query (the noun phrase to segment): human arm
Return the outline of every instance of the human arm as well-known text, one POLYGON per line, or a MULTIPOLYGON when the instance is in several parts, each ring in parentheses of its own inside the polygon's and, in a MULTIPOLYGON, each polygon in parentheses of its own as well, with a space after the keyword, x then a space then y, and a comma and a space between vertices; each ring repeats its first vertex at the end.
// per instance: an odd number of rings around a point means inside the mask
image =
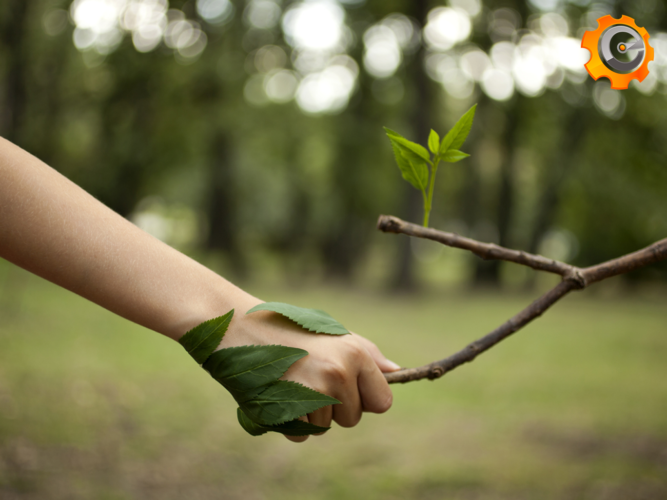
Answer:
POLYGON ((274 313, 260 312, 246 316, 244 312, 262 302, 200 264, 139 229, 41 161, 0 137, 0 256, 125 318, 176 340, 197 324, 235 309, 236 313, 221 346, 281 344, 306 349, 310 354, 290 367, 285 377, 339 399, 343 404, 321 409, 311 415, 311 422, 326 426, 331 417, 343 427, 357 424, 362 411, 383 412, 391 406, 391 393, 381 371, 392 371, 397 367, 385 359, 373 344, 359 336, 330 337, 310 334, 274 313))

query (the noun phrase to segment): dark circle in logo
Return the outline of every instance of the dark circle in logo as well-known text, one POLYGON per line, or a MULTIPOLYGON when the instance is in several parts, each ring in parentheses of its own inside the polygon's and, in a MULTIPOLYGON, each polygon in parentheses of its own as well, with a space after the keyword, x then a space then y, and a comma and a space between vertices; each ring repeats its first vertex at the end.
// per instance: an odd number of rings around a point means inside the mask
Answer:
POLYGON ((601 58, 606 67, 618 73, 627 74, 637 70, 642 65, 645 55, 645 48, 644 41, 640 34, 636 31, 628 26, 624 25, 615 25, 608 28, 600 38, 598 49, 601 58))

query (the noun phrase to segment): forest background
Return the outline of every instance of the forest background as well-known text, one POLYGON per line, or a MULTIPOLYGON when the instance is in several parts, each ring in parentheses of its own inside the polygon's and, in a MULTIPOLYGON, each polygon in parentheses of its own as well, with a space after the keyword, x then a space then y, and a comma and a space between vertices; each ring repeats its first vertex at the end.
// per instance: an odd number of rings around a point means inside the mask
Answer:
MULTIPOLYGON (((442 135, 473 103, 479 103, 475 124, 464 149, 472 158, 441 168, 430 226, 585 266, 636 250, 667 236, 667 6, 661 0, 449 0, 319 0, 301 1, 255 0, 4 0, 0 7, 0 134, 42 159, 132 222, 263 298, 325 309, 353 329, 370 337, 402 366, 419 365, 451 353, 512 315, 551 280, 517 265, 483 261, 463 252, 374 230, 381 212, 419 222, 421 195, 400 179, 383 125, 424 144, 432 127, 442 135), (581 36, 606 14, 631 16, 650 33, 656 57, 647 80, 624 91, 612 90, 607 80, 593 81, 583 68, 589 54, 580 47, 581 36)), ((235 425, 231 398, 203 380, 175 347, 3 262, 0 269, 0 493, 8 498, 295 498, 441 498, 654 498, 667 495, 667 374, 663 361, 667 352, 666 264, 648 267, 571 297, 506 345, 440 382, 397 386, 395 408, 386 417, 368 417, 358 426, 293 449, 276 437, 250 439, 235 425)))

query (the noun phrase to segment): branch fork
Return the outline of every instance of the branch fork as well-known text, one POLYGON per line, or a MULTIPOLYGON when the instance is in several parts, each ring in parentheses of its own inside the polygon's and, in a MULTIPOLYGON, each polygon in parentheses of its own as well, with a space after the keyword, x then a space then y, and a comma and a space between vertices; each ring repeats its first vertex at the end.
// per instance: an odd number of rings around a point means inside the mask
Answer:
POLYGON ((426 378, 432 380, 442 377, 446 373, 461 365, 472 361, 479 355, 522 328, 534 319, 540 316, 555 303, 571 291, 584 289, 594 283, 667 259, 667 237, 645 248, 618 258, 591 267, 581 268, 538 255, 502 247, 492 243, 484 243, 452 233, 437 230, 407 222, 393 216, 380 215, 377 226, 380 231, 433 240, 448 246, 467 250, 485 260, 502 260, 526 266, 536 270, 556 274, 562 277, 561 282, 507 321, 483 337, 473 342, 460 351, 448 357, 417 368, 405 368, 398 371, 385 374, 388 383, 403 383, 426 378))

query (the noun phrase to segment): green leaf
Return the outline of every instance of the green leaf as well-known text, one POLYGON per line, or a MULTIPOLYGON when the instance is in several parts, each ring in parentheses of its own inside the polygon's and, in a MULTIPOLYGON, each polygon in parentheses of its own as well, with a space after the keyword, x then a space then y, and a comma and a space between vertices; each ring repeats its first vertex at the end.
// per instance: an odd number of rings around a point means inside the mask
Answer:
POLYGON ((472 126, 476 110, 477 104, 476 104, 462 116, 455 125, 448 133, 442 141, 440 148, 440 155, 444 156, 449 149, 457 150, 462 146, 469 134, 472 126))
POLYGON ((437 154, 439 150, 440 143, 440 139, 438 133, 432 129, 430 133, 428 141, 428 145, 430 150, 433 154, 437 154))
POLYGON ((417 189, 423 192, 425 191, 428 183, 428 167, 422 158, 416 155, 399 144, 391 142, 397 163, 404 179, 417 189))
POLYGON ((198 325, 189 331, 180 338, 179 342, 194 359, 198 364, 203 364, 219 345, 225 333, 234 314, 234 309, 224 315, 207 321, 198 325))
POLYGON ((406 148, 419 156, 428 162, 430 161, 430 156, 428 152, 424 147, 417 143, 410 141, 396 132, 384 126, 385 131, 392 142, 396 142, 400 144, 406 148))
POLYGON ((269 426, 264 426, 256 423, 251 420, 247 416, 240 407, 237 410, 237 417, 239 423, 246 432, 253 436, 259 436, 269 432, 269 426))
POLYGON ((412 184, 412 186, 421 191, 425 192, 428 182, 428 175, 429 177, 428 167, 424 159, 407 148, 398 142, 394 141, 389 135, 397 164, 404 179, 412 184))
POLYGON ((460 151, 451 149, 446 152, 443 158, 444 161, 454 163, 462 160, 470 156, 470 155, 460 151))
POLYGON ((312 332, 334 335, 342 335, 351 333, 347 329, 324 311, 313 309, 302 308, 283 303, 275 302, 266 302, 258 305, 249 310, 247 314, 262 310, 272 311, 280 314, 295 322, 304 328, 312 332))
POLYGON ((250 399, 258 394, 264 389, 263 387, 278 380, 294 362, 306 356, 308 352, 301 349, 278 345, 269 345, 265 346, 241 346, 222 349, 212 354, 202 366, 239 401, 250 399))
POLYGON ((320 433, 328 431, 331 427, 322 427, 298 419, 278 425, 269 427, 270 430, 282 433, 283 434, 293 436, 302 436, 320 433))
MULTIPOLYGON (((237 414, 240 424, 250 435, 260 435, 270 431, 296 436, 325 432, 328 428, 295 420, 322 407, 340 403, 338 400, 296 383, 279 380, 291 365, 308 354, 305 350, 279 345, 257 346, 239 346, 212 352, 219 344, 233 316, 233 310, 223 316, 203 323, 185 334, 180 341, 186 350, 220 383, 229 390, 240 406, 237 414)), ((298 308, 287 304, 270 303, 257 306, 254 310, 267 309, 295 317, 297 322, 306 328, 333 334, 350 333, 323 311, 298 308)))
POLYGON ((270 432, 278 432, 286 435, 295 436, 301 436, 325 432, 331 427, 322 427, 299 420, 290 421, 279 425, 271 426, 267 426, 255 423, 238 407, 237 412, 238 420, 242 427, 250 434, 254 436, 258 436, 270 432))
POLYGON ((280 380, 268 386, 263 392, 252 399, 238 403, 247 417, 260 425, 275 425, 290 421, 326 406, 341 403, 336 399, 320 393, 295 382, 280 380))

